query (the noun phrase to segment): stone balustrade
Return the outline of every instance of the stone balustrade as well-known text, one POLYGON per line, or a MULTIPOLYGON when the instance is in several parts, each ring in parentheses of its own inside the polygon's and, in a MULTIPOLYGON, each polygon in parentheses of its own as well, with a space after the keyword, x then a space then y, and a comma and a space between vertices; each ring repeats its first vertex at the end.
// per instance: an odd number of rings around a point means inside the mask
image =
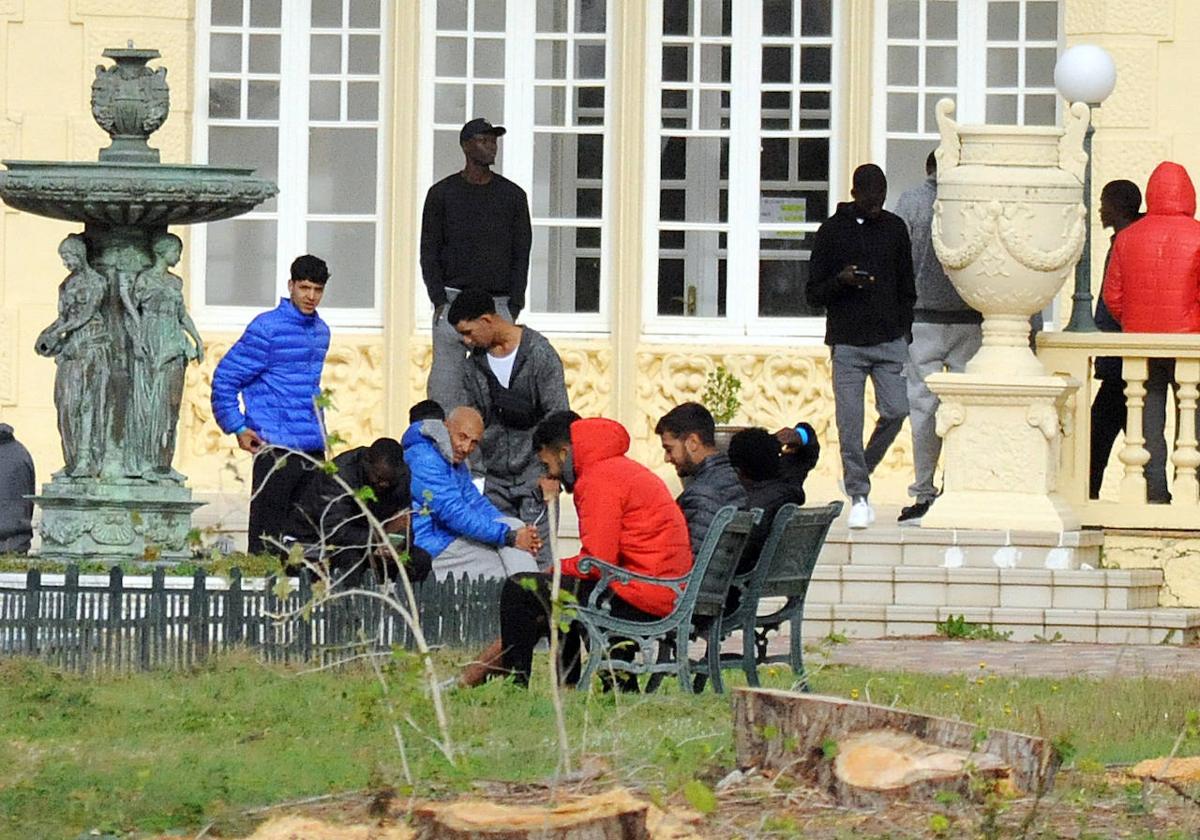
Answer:
POLYGON ((1057 491, 1077 510, 1082 524, 1109 528, 1197 530, 1200 526, 1200 486, 1197 481, 1200 453, 1197 442, 1197 402, 1200 395, 1200 335, 1159 334, 1079 333, 1042 333, 1038 338, 1038 355, 1049 373, 1071 376, 1082 384, 1063 410, 1064 436, 1057 491), (1094 358, 1106 356, 1122 357, 1128 418, 1123 441, 1114 445, 1113 457, 1120 465, 1121 477, 1114 493, 1110 482, 1097 500, 1088 499, 1092 403, 1100 383, 1090 375, 1094 358), (1177 408, 1167 411, 1168 484, 1172 497, 1170 504, 1148 504, 1145 467, 1150 457, 1145 447, 1143 414, 1149 359, 1176 358, 1174 399, 1167 402, 1177 408))

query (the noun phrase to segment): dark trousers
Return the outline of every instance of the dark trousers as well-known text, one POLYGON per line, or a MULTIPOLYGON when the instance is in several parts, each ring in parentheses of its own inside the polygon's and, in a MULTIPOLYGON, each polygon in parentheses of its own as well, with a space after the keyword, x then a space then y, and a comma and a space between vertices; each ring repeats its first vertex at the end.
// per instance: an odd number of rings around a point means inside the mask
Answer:
MULTIPOLYGON (((287 533, 294 503, 315 471, 311 463, 297 455, 289 456, 280 449, 267 449, 255 456, 252 473, 252 497, 249 509, 248 536, 248 550, 251 554, 280 553, 277 548, 264 542, 264 536, 277 538, 287 533)), ((318 460, 324 460, 325 454, 321 451, 305 453, 318 460)))
MULTIPOLYGON (((534 646, 549 634, 551 575, 547 573, 528 573, 511 576, 503 585, 500 604, 501 639, 503 648, 503 667, 514 675, 517 684, 527 685, 530 677, 534 646)), ((560 651, 563 682, 571 686, 578 682, 581 670, 580 653, 583 629, 578 622, 571 622, 568 632, 563 636, 560 651)), ((653 621, 658 618, 631 605, 614 595, 611 600, 611 614, 617 618, 636 621, 653 621)), ((586 603, 597 582, 564 576, 562 580, 562 589, 573 593, 579 603, 586 603)), ((624 644, 611 651, 613 658, 631 660, 635 654, 632 647, 624 644)), ((620 687, 637 689, 631 675, 627 675, 633 683, 622 682, 620 687)))
POLYGON ((1089 497, 1095 499, 1099 497, 1104 471, 1109 459, 1117 434, 1125 429, 1127 416, 1124 388, 1126 383, 1120 378, 1102 378, 1091 408, 1091 424, 1089 497))

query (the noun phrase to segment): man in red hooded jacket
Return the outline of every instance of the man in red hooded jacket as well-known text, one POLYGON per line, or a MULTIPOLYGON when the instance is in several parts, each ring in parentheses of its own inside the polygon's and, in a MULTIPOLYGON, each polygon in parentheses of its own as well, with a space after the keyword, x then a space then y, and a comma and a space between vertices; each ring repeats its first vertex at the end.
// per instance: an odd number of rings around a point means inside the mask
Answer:
MULTIPOLYGON (((1200 221, 1195 220, 1196 200, 1193 183, 1182 165, 1164 161, 1152 172, 1145 194, 1147 211, 1144 217, 1124 229, 1114 242, 1104 282, 1102 299, 1125 333, 1200 333, 1200 221)), ((1167 385, 1174 385, 1174 359, 1150 359, 1143 418, 1144 435, 1150 458, 1145 469, 1148 502, 1163 503, 1170 501, 1166 478, 1167 449, 1164 436, 1167 385)))
MULTIPOLYGON (((582 557, 594 557, 643 575, 664 578, 684 577, 694 563, 687 524, 665 483, 646 467, 625 456, 631 442, 627 431, 618 422, 603 418, 580 419, 573 411, 553 412, 539 424, 533 435, 534 448, 549 477, 559 479, 566 490, 573 493, 578 516, 582 552, 562 561, 563 588, 571 591, 580 602, 586 601, 595 583, 581 576, 578 566, 582 557)), ((492 673, 512 673, 519 684, 528 684, 534 646, 549 633, 550 573, 513 575, 503 586, 500 609, 501 637, 461 677, 466 685, 476 685, 492 673)), ((668 615, 674 607, 675 593, 666 587, 635 581, 625 584, 612 584, 611 614, 624 619, 648 621, 668 615)), ((574 625, 564 640, 562 653, 568 685, 578 681, 580 632, 574 625)), ((614 656, 634 653, 615 649, 614 656)))

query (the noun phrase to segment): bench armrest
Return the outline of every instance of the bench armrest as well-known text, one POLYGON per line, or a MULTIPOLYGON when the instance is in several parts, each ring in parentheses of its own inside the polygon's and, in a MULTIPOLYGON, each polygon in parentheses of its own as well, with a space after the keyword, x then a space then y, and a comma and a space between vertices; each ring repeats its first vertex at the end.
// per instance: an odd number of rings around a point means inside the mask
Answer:
POLYGON ((672 590, 677 596, 682 594, 691 574, 675 578, 662 578, 642 574, 625 569, 594 557, 585 556, 579 559, 577 567, 581 577, 588 577, 594 570, 600 573, 597 586, 593 589, 588 601, 587 608, 596 609, 598 600, 601 596, 611 593, 611 583, 627 584, 635 580, 663 586, 672 590))

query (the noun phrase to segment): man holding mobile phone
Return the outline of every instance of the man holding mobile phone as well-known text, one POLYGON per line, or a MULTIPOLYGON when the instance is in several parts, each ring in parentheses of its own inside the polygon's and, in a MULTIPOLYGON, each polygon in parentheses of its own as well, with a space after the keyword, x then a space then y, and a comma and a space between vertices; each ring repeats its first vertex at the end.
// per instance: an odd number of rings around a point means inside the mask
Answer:
POLYGON ((261 553, 270 549, 263 537, 279 537, 287 531, 294 502, 311 473, 311 465, 302 458, 284 458, 286 449, 302 451, 317 459, 325 459, 325 442, 315 400, 319 394, 323 365, 330 341, 330 329, 316 312, 330 274, 325 261, 307 254, 291 263, 288 293, 275 309, 258 315, 218 364, 213 376, 211 401, 214 418, 224 432, 236 435, 239 448, 254 455, 248 529, 248 552, 261 553))
POLYGON ((818 229, 810 260, 806 297, 810 306, 825 307, 827 319, 826 342, 831 348, 835 404, 845 491, 852 500, 848 521, 849 528, 867 528, 875 518, 869 502, 870 476, 898 434, 909 411, 904 374, 916 298, 910 240, 905 222, 882 208, 887 194, 887 179, 878 165, 864 164, 854 171, 850 202, 839 204, 835 213, 818 229), (863 443, 865 383, 868 376, 873 381, 878 421, 864 450, 863 443))

